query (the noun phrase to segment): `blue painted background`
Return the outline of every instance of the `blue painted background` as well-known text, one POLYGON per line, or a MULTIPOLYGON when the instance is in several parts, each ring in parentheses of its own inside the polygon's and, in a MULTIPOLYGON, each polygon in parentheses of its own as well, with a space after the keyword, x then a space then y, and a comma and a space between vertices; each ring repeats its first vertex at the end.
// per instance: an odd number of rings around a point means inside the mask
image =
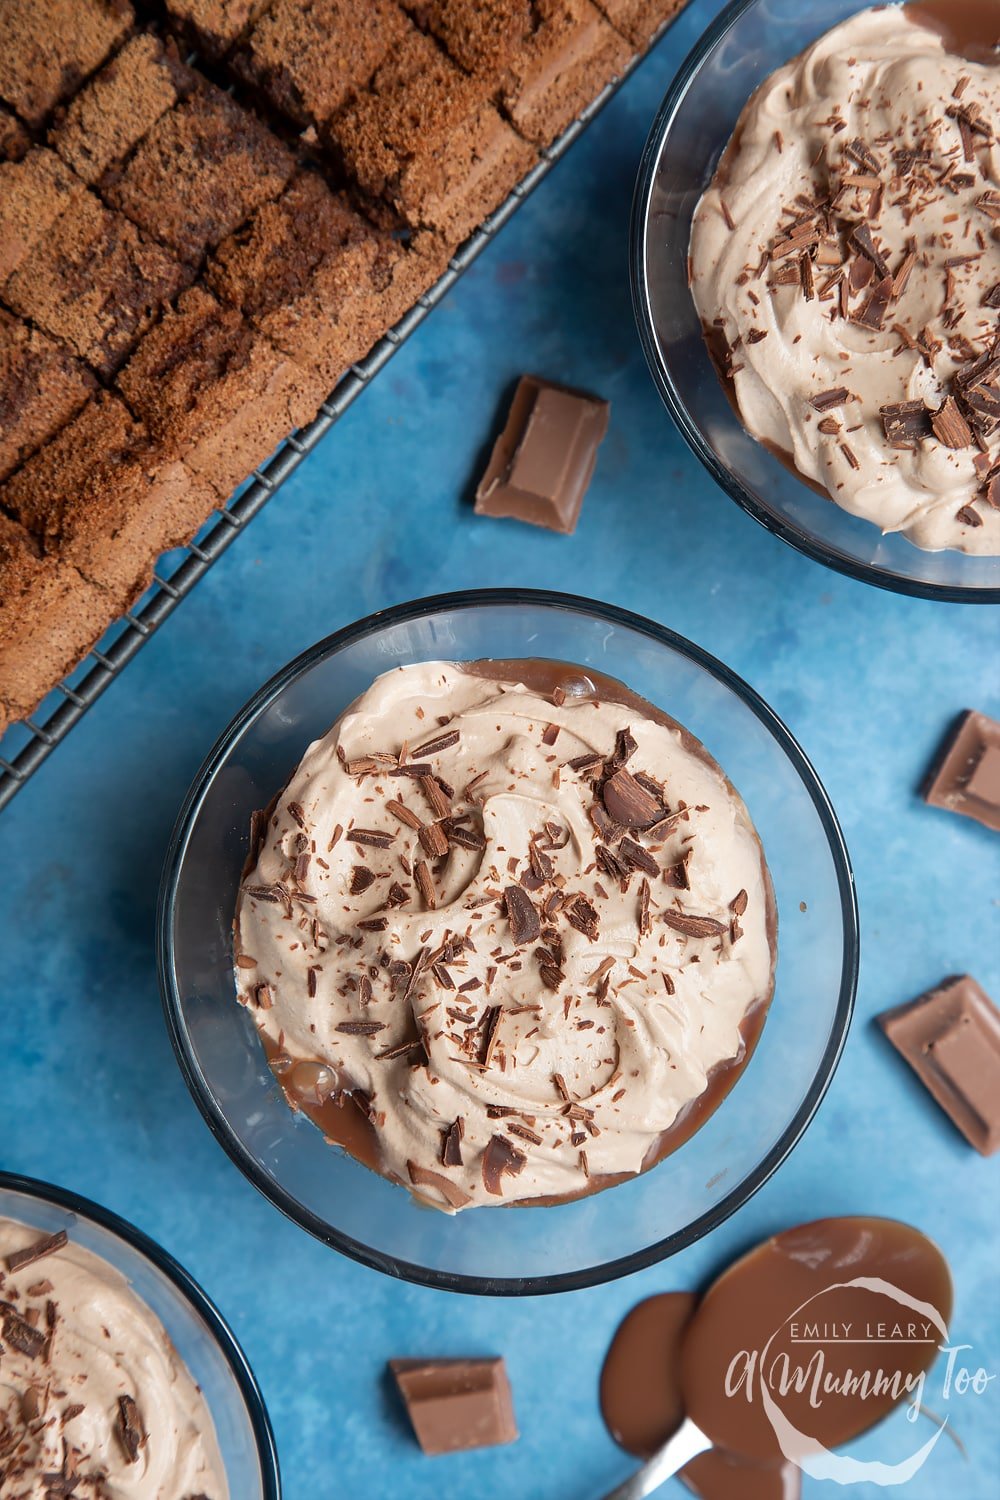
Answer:
MULTIPOLYGON (((976 824, 924 807, 914 791, 946 723, 963 706, 1000 707, 996 612, 908 600, 843 579, 793 554, 717 493, 674 432, 645 374, 626 289, 626 234, 632 183, 646 128, 679 62, 719 4, 699 1, 356 406, 0 818, 0 991, 6 1043, 0 1064, 2 1165, 78 1188, 136 1221, 190 1267, 234 1326, 259 1376, 275 1425, 289 1500, 323 1500, 338 1493, 487 1500, 594 1500, 629 1469, 598 1420, 595 1387, 603 1351, 621 1314, 652 1291, 693 1286, 765 1233, 816 1215, 871 1211, 913 1221, 944 1247, 957 1289, 953 1336, 974 1345, 975 1363, 1000 1372, 997 1161, 980 1160, 930 1101, 872 1025, 875 1013, 966 967, 1000 995, 998 841, 976 824), (162 1025, 153 959, 153 913, 161 855, 183 793, 217 734, 262 680, 314 640, 380 606, 450 588, 491 585, 555 586, 627 605, 669 625, 727 661, 774 705, 811 756, 840 814, 857 872, 864 946, 857 1017, 841 1068, 814 1125, 772 1183, 704 1244, 627 1281, 556 1298, 492 1303, 398 1285, 315 1244, 257 1196, 212 1140, 179 1078, 162 1025), (577 535, 571 540, 472 515, 466 496, 509 383, 526 369, 593 389, 612 400, 612 421, 577 535), (381 1373, 389 1355, 503 1352, 512 1374, 523 1437, 512 1448, 431 1462, 417 1452, 381 1373)), ((998 1493, 997 1380, 985 1396, 952 1403, 951 1420, 969 1454, 943 1441, 906 1500, 990 1500, 998 1493)))

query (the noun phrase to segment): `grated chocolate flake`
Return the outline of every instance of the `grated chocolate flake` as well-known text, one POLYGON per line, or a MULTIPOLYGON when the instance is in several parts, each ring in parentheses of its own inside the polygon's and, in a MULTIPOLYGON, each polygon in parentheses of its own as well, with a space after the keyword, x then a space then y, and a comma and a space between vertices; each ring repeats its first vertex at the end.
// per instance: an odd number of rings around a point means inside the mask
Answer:
POLYGON ((456 745, 460 742, 460 733, 457 729, 433 737, 420 745, 413 747, 410 752, 414 757, 428 756, 437 754, 456 745))
POLYGON ((437 903, 437 895, 433 879, 427 862, 421 858, 415 862, 413 873, 425 905, 430 910, 436 909, 437 903))
POLYGON ((355 1021, 345 1021, 337 1024, 335 1028, 337 1032, 349 1035, 364 1036, 368 1037, 373 1036, 385 1029, 385 1023, 372 1020, 359 1020, 355 1021))
POLYGON ((819 393, 811 398, 809 404, 818 412, 824 413, 836 407, 844 405, 849 398, 850 393, 846 387, 835 387, 819 393))
POLYGON ((618 769, 604 785, 601 793, 605 810, 614 821, 626 828, 646 828, 662 814, 662 804, 626 768, 618 769))

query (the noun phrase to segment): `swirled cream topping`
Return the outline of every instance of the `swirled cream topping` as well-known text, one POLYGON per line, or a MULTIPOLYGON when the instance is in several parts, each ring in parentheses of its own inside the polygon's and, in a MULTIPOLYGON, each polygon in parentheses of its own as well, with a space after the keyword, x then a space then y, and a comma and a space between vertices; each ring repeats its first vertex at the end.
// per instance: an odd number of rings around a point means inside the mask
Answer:
POLYGON ((925 548, 1000 554, 1000 206, 1000 69, 948 53, 941 35, 894 5, 859 12, 764 81, 744 110, 718 173, 695 212, 689 262, 693 297, 750 434, 788 456, 802 475, 826 489, 839 506, 925 548))
POLYGON ((60 1494, 79 1500, 227 1500, 228 1489, 208 1405, 158 1319, 111 1264, 61 1235, 53 1238, 11 1219, 0 1219, 0 1498, 8 1500, 46 1500, 60 1494))
POLYGON ((579 1194, 607 1176, 639 1172, 684 1107, 703 1094, 711 1070, 740 1056, 746 1013, 772 993, 773 923, 770 888, 758 840, 742 802, 700 745, 677 726, 603 697, 547 694, 438 661, 383 674, 306 754, 265 825, 255 861, 242 886, 235 927, 238 998, 250 1009, 289 1098, 312 1111, 347 1092, 362 1102, 374 1130, 379 1168, 426 1200, 449 1209, 579 1194))

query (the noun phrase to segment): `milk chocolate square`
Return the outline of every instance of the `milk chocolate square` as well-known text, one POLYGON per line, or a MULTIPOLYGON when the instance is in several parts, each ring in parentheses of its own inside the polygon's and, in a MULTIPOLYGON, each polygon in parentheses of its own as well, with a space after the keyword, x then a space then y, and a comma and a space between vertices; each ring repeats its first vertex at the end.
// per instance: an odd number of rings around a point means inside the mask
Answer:
POLYGON ((1000 831, 1000 723, 977 711, 967 710, 949 734, 925 782, 923 794, 927 803, 976 819, 992 830, 1000 831))
POLYGON ((489 463, 476 492, 476 513, 498 517, 511 517, 566 534, 573 533, 596 462, 597 449, 607 429, 610 404, 586 393, 525 375, 519 381, 504 430, 497 439, 489 463))
POLYGON ((423 1453, 434 1456, 452 1452, 515 1442, 518 1435, 510 1385, 503 1358, 477 1359, 395 1359, 389 1363, 423 1453))
POLYGON ((986 1156, 1000 1149, 1000 1012, 974 979, 967 975, 951 978, 914 1001, 881 1014, 878 1019, 885 1034, 918 1075, 924 1085, 974 1147, 986 1156))

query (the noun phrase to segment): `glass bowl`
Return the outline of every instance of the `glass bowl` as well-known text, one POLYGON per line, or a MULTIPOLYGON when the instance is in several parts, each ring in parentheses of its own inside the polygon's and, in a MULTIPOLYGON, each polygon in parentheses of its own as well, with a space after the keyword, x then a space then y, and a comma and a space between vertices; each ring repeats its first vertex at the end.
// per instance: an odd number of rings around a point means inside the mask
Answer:
POLYGON ((736 415, 706 349, 687 277, 687 259, 693 213, 748 98, 768 75, 832 27, 866 6, 855 0, 734 0, 710 27, 680 69, 657 114, 644 149, 634 196, 630 237, 630 266, 634 309, 646 358, 662 399, 690 447, 722 489, 758 522, 806 555, 865 582, 912 595, 964 602, 1000 602, 1000 559, 921 550, 899 534, 883 536, 876 525, 852 515, 812 489, 747 433, 736 415))
POLYGON ((492 590, 439 597, 395 607, 350 626, 305 652, 259 691, 224 733, 194 781, 171 839, 162 882, 158 918, 158 961, 167 1021, 180 1067, 205 1118, 234 1161, 274 1203, 326 1243, 383 1272, 434 1286, 483 1294, 532 1294, 591 1285, 648 1265, 690 1244, 724 1220, 767 1180, 804 1131, 828 1086, 846 1037, 856 985, 858 938, 853 880, 840 829, 818 778, 792 737, 766 704, 726 667, 669 630, 610 606, 547 592, 492 590), (308 747, 377 675, 396 665, 431 659, 468 659, 538 657, 569 661, 615 676, 681 721, 702 740, 741 791, 761 836, 774 880, 780 921, 776 996, 757 1048, 728 1098, 689 1141, 649 1173, 577 1202, 554 1207, 478 1209, 450 1217, 428 1208, 326 1142, 311 1121, 291 1111, 267 1065, 251 1016, 235 1002, 231 929, 252 811, 268 804, 308 747))
POLYGON ((123 1219, 77 1194, 25 1177, 0 1171, 0 1217, 16 1219, 46 1234, 65 1229, 75 1243, 103 1258, 124 1275, 135 1293, 157 1316, 204 1395, 213 1420, 232 1500, 280 1500, 281 1484, 273 1434, 260 1390, 239 1344, 216 1308, 191 1276, 158 1245, 123 1219))

